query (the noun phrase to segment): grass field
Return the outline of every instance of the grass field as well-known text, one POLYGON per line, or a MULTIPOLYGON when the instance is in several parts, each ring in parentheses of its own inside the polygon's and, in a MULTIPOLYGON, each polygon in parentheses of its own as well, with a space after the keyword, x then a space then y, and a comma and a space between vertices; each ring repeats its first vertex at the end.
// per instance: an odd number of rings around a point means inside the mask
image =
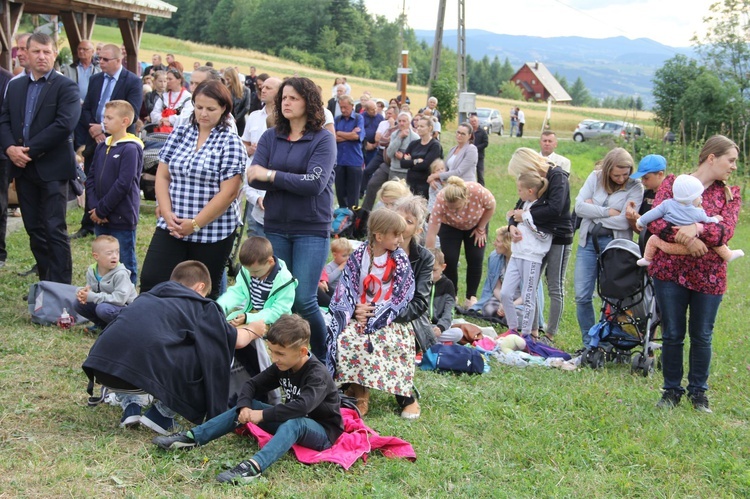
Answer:
MULTIPOLYGON (((69 331, 31 325, 22 297, 33 280, 15 275, 33 263, 23 231, 10 236, 8 265, 0 272, 0 485, 0 497, 240 497, 510 497, 747 497, 750 493, 750 407, 747 388, 750 379, 745 317, 748 308, 747 283, 750 279, 750 259, 744 258, 732 263, 728 290, 716 326, 710 393, 714 415, 697 414, 687 403, 665 413, 654 408, 660 396, 660 377, 631 376, 628 365, 609 365, 602 372, 507 368, 493 363, 490 374, 471 377, 418 372, 417 383, 422 395, 422 418, 411 423, 397 417, 393 398, 376 393, 366 422, 381 434, 401 437, 413 443, 418 459, 413 463, 372 455, 366 464, 358 462, 348 473, 331 464, 303 466, 288 456, 273 466, 262 479, 243 490, 214 484, 215 474, 251 455, 257 447, 251 440, 230 436, 188 453, 164 453, 150 444, 153 433, 146 429, 119 430, 120 409, 108 406, 86 407, 86 379, 80 368, 94 339, 78 327, 69 331)), ((498 199, 498 213, 492 221, 493 230, 502 223, 501 214, 515 201, 514 184, 504 172, 510 154, 518 145, 537 146, 536 140, 492 137, 487 159, 488 186, 498 199)), ((596 161, 606 153, 606 147, 568 142, 560 144, 559 152, 573 159, 573 196, 596 161)), ((571 292, 573 260, 568 272, 568 294, 558 345, 572 352, 580 345, 571 292)), ((82 283, 89 257, 89 240, 73 240, 75 281, 82 283)), ((143 214, 138 233, 140 262, 154 228, 153 216, 143 214)), ((750 248, 748 214, 744 212, 731 247, 750 248)), ((80 210, 69 213, 70 228, 76 231, 80 210)))

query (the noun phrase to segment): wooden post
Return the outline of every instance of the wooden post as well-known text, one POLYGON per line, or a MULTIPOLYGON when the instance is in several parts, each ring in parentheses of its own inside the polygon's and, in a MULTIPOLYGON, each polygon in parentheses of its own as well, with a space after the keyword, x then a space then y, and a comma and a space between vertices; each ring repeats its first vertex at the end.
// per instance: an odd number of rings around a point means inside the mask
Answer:
POLYGON ((17 31, 23 11, 24 3, 12 3, 8 0, 0 0, 0 43, 2 50, 2 54, 0 57, 0 66, 12 72, 12 57, 13 39, 17 31))
POLYGON ((120 30, 127 54, 127 69, 138 75, 138 51, 141 37, 145 21, 145 16, 136 15, 134 20, 122 19, 118 19, 120 30))
POLYGON ((401 104, 406 103, 407 90, 408 70, 408 51, 403 49, 402 54, 402 67, 403 71, 401 73, 401 104))

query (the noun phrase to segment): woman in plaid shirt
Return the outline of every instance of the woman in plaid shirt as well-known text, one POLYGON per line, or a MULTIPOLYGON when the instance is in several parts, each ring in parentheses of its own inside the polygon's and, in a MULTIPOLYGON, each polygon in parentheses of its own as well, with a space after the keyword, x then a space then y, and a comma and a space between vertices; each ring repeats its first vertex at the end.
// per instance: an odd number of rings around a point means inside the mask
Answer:
MULTIPOLYGON (((168 280, 175 266, 184 260, 197 260, 209 267, 212 283, 220 282, 224 265, 231 250, 236 228, 240 222, 238 195, 247 158, 246 151, 238 135, 228 127, 233 100, 227 88, 218 81, 206 81, 197 87, 193 96, 194 111, 190 123, 176 127, 160 151, 156 183, 156 190, 158 222, 144 261, 141 282, 141 292, 146 292, 157 284, 168 280)), ((218 298, 218 288, 210 291, 209 298, 218 298)))

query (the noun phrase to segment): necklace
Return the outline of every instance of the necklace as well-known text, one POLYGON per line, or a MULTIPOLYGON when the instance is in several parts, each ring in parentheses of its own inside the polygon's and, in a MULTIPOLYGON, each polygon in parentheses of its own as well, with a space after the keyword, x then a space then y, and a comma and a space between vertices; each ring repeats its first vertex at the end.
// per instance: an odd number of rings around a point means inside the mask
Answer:
POLYGON ((185 90, 186 89, 182 88, 177 96, 175 101, 172 101, 172 92, 168 92, 168 108, 173 109, 180 100, 185 90))
POLYGON ((375 259, 374 257, 372 260, 372 264, 375 268, 382 269, 386 267, 388 263, 388 257, 382 264, 378 264, 375 259))

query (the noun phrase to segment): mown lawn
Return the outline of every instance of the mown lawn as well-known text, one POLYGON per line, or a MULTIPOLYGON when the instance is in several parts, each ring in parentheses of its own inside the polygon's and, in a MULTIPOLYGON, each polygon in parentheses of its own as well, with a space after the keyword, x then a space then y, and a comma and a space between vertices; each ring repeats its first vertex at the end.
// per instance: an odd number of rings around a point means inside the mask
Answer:
MULTIPOLYGON (((153 433, 146 429, 119 430, 120 409, 109 406, 86 407, 85 378, 80 367, 94 339, 78 328, 69 331, 31 325, 22 297, 33 280, 15 275, 33 264, 24 232, 11 235, 8 266, 0 272, 0 490, 0 497, 121 496, 196 497, 584 497, 747 497, 750 493, 750 406, 747 393, 750 366, 744 319, 748 309, 747 284, 750 279, 750 258, 731 263, 730 286, 717 321, 710 396, 714 415, 697 414, 687 403, 669 412, 654 408, 660 396, 660 377, 632 376, 626 365, 609 365, 602 372, 507 368, 493 363, 491 374, 469 377, 418 372, 417 380, 422 396, 422 418, 410 423, 397 417, 393 398, 376 393, 366 422, 381 434, 402 437, 413 444, 419 458, 414 463, 388 459, 376 454, 345 472, 333 465, 303 466, 287 455, 258 482, 241 489, 216 485, 214 475, 254 453, 256 446, 251 440, 230 436, 188 453, 164 453, 150 444, 153 433)), ((504 173, 509 156, 517 145, 537 146, 536 141, 493 137, 487 160, 488 182, 500 206, 491 229, 501 224, 501 214, 514 202, 514 183, 504 173)), ((573 195, 606 147, 562 142, 559 151, 573 159, 573 195)), ((581 343, 570 292, 558 344, 572 352, 581 343)), ((76 280, 81 283, 89 260, 90 239, 73 241, 76 280)), ((731 247, 750 248, 748 213, 744 213, 731 247)), ((152 215, 143 215, 139 235, 140 262, 154 226, 152 215)), ((69 213, 70 228, 76 231, 80 210, 69 213)), ((567 272, 570 290, 573 267, 567 272)))

